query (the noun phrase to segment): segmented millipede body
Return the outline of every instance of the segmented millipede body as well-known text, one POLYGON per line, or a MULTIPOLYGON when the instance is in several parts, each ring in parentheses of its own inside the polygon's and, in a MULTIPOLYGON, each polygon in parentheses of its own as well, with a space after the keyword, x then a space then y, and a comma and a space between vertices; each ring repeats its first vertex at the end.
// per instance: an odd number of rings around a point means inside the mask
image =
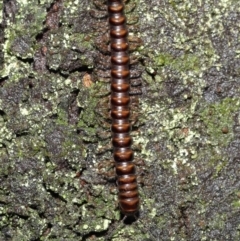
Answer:
POLYGON ((131 127, 129 119, 130 115, 130 95, 129 97, 130 83, 129 57, 128 48, 128 30, 126 24, 126 18, 124 14, 124 5, 122 0, 108 0, 108 8, 110 32, 111 56, 111 102, 112 132, 113 158, 114 157, 119 192, 118 196, 119 204, 122 213, 127 216, 133 216, 138 212, 139 206, 139 197, 137 183, 137 178, 135 172, 135 166, 133 162, 133 150, 131 149, 132 139, 130 135, 131 127))

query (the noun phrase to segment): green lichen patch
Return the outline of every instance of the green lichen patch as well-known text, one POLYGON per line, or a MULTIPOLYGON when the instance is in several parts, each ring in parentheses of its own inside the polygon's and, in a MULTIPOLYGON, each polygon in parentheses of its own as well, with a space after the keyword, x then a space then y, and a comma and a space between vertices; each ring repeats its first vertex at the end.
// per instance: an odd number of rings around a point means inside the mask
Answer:
POLYGON ((66 26, 63 26, 57 33, 54 31, 50 32, 48 38, 50 44, 52 45, 47 48, 51 52, 47 56, 47 64, 51 70, 61 70, 65 74, 69 74, 70 71, 74 71, 81 68, 89 66, 89 69, 93 64, 93 60, 91 56, 86 56, 81 53, 91 50, 91 41, 85 40, 86 36, 84 34, 76 33, 72 33, 70 29, 66 26))
POLYGON ((12 28, 6 28, 5 35, 7 39, 6 51, 12 54, 13 53, 22 58, 29 58, 33 57, 34 47, 32 44, 35 40, 36 35, 40 32, 42 28, 42 24, 45 19, 46 15, 46 11, 43 11, 42 7, 35 4, 34 3, 31 7, 23 1, 18 3, 18 7, 19 11, 18 10, 15 16, 15 23, 8 23, 12 28))
POLYGON ((107 114, 108 108, 108 92, 106 89, 106 84, 104 83, 99 82, 95 84, 90 88, 82 87, 78 95, 78 105, 83 109, 81 113, 80 119, 78 123, 78 128, 83 128, 86 132, 87 136, 85 138, 92 141, 96 138, 97 128, 98 130, 101 125, 102 127, 102 122, 104 122, 104 118, 108 117, 108 111, 107 114), (98 104, 100 102, 102 97, 106 99, 105 103, 105 107, 98 104))
POLYGON ((200 112, 200 114, 201 118, 205 125, 205 130, 206 132, 209 136, 208 140, 212 145, 219 146, 223 147, 228 145, 230 141, 233 137, 233 127, 234 119, 233 121, 234 114, 239 108, 240 102, 239 104, 239 99, 233 98, 234 99, 228 98, 225 99, 219 103, 214 104, 206 106, 204 106, 200 112))

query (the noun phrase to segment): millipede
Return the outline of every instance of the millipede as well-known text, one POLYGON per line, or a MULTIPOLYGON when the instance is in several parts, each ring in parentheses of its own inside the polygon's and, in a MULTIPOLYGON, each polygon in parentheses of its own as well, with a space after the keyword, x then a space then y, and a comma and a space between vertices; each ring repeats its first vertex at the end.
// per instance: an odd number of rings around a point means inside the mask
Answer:
POLYGON ((111 113, 112 123, 111 127, 112 135, 113 157, 115 162, 118 190, 118 201, 121 212, 126 216, 134 216, 138 213, 139 207, 139 197, 136 172, 135 169, 135 165, 133 162, 134 154, 131 147, 132 143, 132 139, 130 135, 131 130, 130 117, 130 97, 129 93, 130 89, 130 76, 129 59, 128 30, 126 24, 126 18, 124 12, 124 5, 122 0, 108 0, 108 17, 110 32, 111 60, 111 113))

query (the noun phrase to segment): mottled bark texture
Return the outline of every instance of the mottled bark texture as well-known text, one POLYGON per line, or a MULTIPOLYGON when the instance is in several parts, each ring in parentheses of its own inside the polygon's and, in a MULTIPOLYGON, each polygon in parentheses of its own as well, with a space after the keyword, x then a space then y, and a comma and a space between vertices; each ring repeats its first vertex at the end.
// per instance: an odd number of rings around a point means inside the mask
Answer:
POLYGON ((125 0, 129 32, 132 93, 142 93, 132 97, 131 108, 133 146, 137 168, 141 201, 139 221, 122 224, 117 201, 117 191, 114 176, 114 166, 112 160, 109 108, 110 54, 106 2, 102 0, 5 0, 0 3, 0 111, 0 241, 35 241, 40 240, 58 241, 95 240, 139 240, 212 241, 217 240, 240 241, 240 110, 240 46, 239 42, 240 22, 240 2, 235 0, 193 0, 189 1, 169 0, 125 0))

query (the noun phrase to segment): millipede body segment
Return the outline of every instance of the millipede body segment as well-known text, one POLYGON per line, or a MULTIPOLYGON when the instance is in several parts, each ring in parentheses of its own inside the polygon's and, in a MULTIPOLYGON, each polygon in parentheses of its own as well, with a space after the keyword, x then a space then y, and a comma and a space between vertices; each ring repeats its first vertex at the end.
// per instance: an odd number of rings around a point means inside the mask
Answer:
POLYGON ((138 211, 139 207, 139 197, 137 184, 137 180, 135 172, 135 166, 133 162, 133 150, 131 149, 132 139, 130 135, 131 127, 129 119, 130 115, 130 95, 129 97, 130 84, 129 77, 130 79, 128 44, 128 30, 126 26, 126 18, 124 14, 124 5, 122 0, 108 0, 108 8, 110 32, 111 56, 111 106, 112 128, 112 135, 113 155, 115 162, 117 181, 119 192, 118 196, 119 204, 122 213, 127 216, 135 215, 138 211))

